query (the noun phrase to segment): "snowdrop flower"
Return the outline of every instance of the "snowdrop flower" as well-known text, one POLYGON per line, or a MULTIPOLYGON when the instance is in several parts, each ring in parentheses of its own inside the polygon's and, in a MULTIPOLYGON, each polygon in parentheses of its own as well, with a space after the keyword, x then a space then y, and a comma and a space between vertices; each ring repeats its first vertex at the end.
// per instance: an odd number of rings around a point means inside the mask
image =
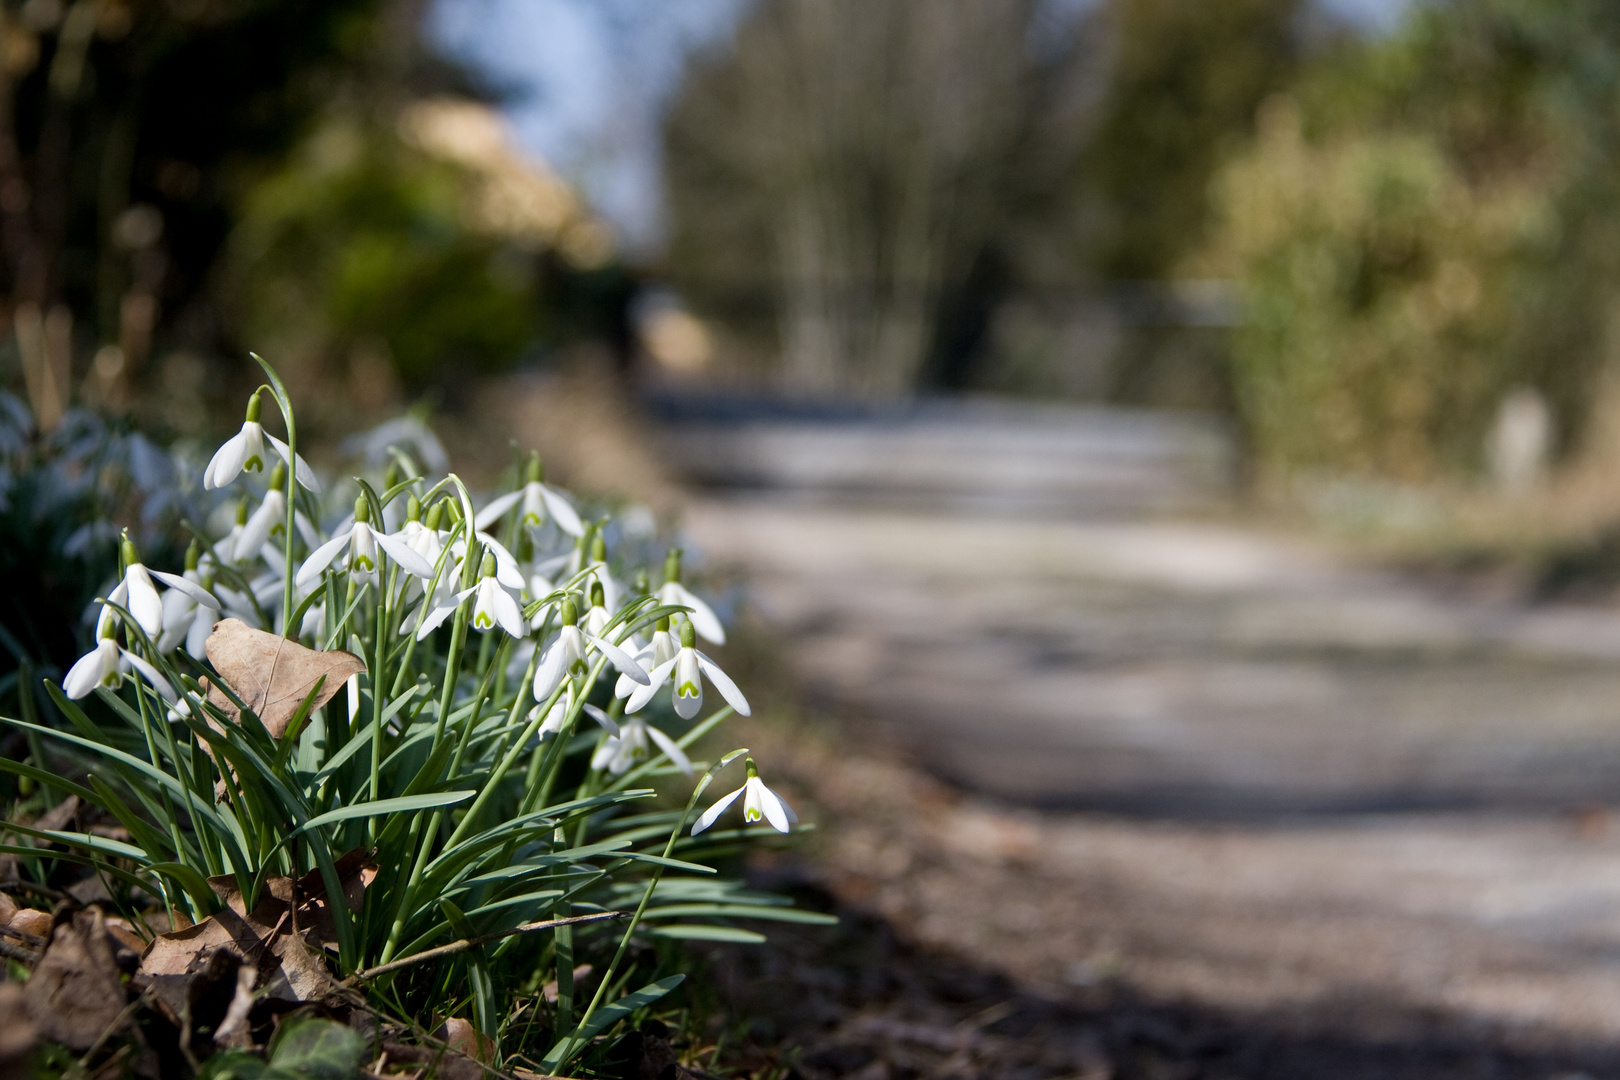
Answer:
POLYGON ((670 550, 666 558, 665 571, 666 580, 657 593, 658 601, 664 605, 683 606, 691 609, 688 616, 699 634, 707 640, 717 645, 725 643, 725 632, 718 618, 710 607, 696 596, 681 583, 681 549, 675 548, 670 550))
POLYGON ((617 646, 600 637, 583 633, 578 626, 577 609, 573 600, 565 599, 560 606, 561 627, 541 657, 534 677, 533 696, 537 702, 545 702, 565 679, 587 675, 586 650, 593 649, 605 656, 619 671, 637 683, 645 685, 649 680, 648 674, 632 657, 617 646))
POLYGON ((648 741, 649 737, 680 771, 690 776, 693 770, 691 762, 678 745, 666 733, 649 726, 641 717, 632 717, 620 726, 619 733, 607 739, 591 758, 592 769, 606 769, 614 775, 622 775, 634 765, 647 760, 649 753, 648 741))
MULTIPOLYGON (((268 489, 258 508, 240 524, 240 531, 233 530, 234 541, 229 556, 232 562, 240 563, 263 552, 271 537, 284 535, 286 527, 287 499, 284 492, 286 469, 279 461, 272 470, 268 489)), ((311 524, 301 511, 295 511, 295 524, 300 534, 312 549, 318 545, 318 537, 311 524)))
MULTIPOLYGON (((660 618, 656 623, 650 642, 635 654, 634 658, 642 667, 651 672, 676 656, 678 647, 669 630, 670 622, 668 618, 660 618)), ((636 690, 636 683, 627 676, 620 675, 615 687, 615 697, 626 698, 636 690)))
POLYGON ((354 520, 350 528, 315 549, 305 561, 295 577, 294 584, 300 588, 309 586, 347 549, 344 566, 355 580, 376 584, 378 577, 378 547, 406 573, 427 580, 433 577, 433 567, 408 545, 394 536, 373 529, 369 523, 370 510, 367 498, 362 495, 356 498, 354 520))
MULTIPOLYGON (((287 444, 265 432, 260 422, 261 408, 260 393, 256 391, 249 397, 245 420, 240 431, 224 443, 214 454, 204 472, 204 488, 210 490, 223 487, 232 482, 243 471, 263 471, 268 454, 267 443, 285 461, 292 465, 292 454, 287 444)), ((320 487, 313 471, 299 455, 294 468, 297 482, 313 493, 319 494, 320 487)))
MULTIPOLYGON (((502 585, 516 592, 523 589, 525 582, 519 563, 506 547, 485 532, 479 531, 473 534, 480 543, 482 551, 494 557, 496 564, 496 576, 502 585)), ((461 580, 462 562, 466 557, 468 548, 464 535, 451 548, 455 560, 453 572, 450 576, 452 580, 461 580)))
POLYGON ((673 704, 676 713, 685 720, 694 717, 702 707, 702 676, 706 676, 729 704, 742 716, 751 715, 750 706, 735 683, 707 656, 695 649, 695 631, 691 621, 682 621, 679 629, 681 646, 674 657, 660 664, 650 672, 648 683, 634 691, 625 705, 626 714, 636 713, 646 706, 660 687, 674 676, 673 704))
POLYGON ((115 637, 105 636, 99 638, 95 647, 76 662, 64 678, 62 688, 70 699, 82 699, 99 686, 115 688, 121 685, 124 678, 130 671, 138 671, 146 681, 154 687, 165 701, 174 702, 177 696, 168 681, 148 662, 118 645, 115 637))
POLYGON ((755 823, 763 819, 779 832, 787 833, 791 824, 797 823, 798 817, 789 805, 758 778, 756 766, 751 756, 746 759, 747 777, 744 785, 716 801, 692 826, 691 833, 695 835, 709 828, 728 807, 740 796, 744 796, 744 823, 755 823))
MULTIPOLYGON (((542 739, 547 735, 561 733, 573 706, 574 696, 573 687, 570 685, 546 714, 538 733, 542 739)), ((605 712, 596 706, 586 703, 582 710, 612 736, 618 736, 621 730, 615 721, 605 712)), ((535 719, 544 703, 543 698, 541 703, 533 707, 528 715, 531 722, 535 719)))
POLYGON ((527 467, 526 481, 520 489, 497 498, 478 513, 475 523, 478 529, 486 529, 515 505, 522 504, 521 524, 526 528, 539 528, 548 520, 554 520, 563 531, 575 536, 583 536, 584 528, 575 510, 562 495, 543 482, 543 466, 538 454, 531 454, 527 467))
MULTIPOLYGON (((149 638, 156 641, 161 634, 163 626, 163 603, 153 582, 153 577, 185 593, 198 604, 217 610, 220 602, 198 584, 180 576, 158 571, 149 571, 140 561, 134 545, 126 535, 122 541, 121 553, 125 568, 123 577, 108 596, 109 601, 126 609, 149 638)), ((98 622, 98 636, 102 636, 119 621, 111 608, 104 606, 98 622)))
MULTIPOLYGON (((169 652, 184 641, 188 654, 199 659, 205 657, 204 644, 211 631, 218 603, 212 611, 188 592, 176 588, 169 590, 162 595, 162 633, 155 645, 160 652, 169 652)), ((201 569, 201 556, 199 543, 194 539, 187 550, 183 578, 207 592, 212 576, 201 569)))
POLYGON ((506 589, 501 586, 496 576, 496 562, 492 554, 485 554, 480 579, 473 587, 451 595, 424 615, 416 632, 417 640, 422 640, 440 625, 459 605, 470 597, 476 597, 470 624, 475 629, 486 632, 498 625, 513 637, 521 639, 525 636, 526 630, 517 602, 506 589))

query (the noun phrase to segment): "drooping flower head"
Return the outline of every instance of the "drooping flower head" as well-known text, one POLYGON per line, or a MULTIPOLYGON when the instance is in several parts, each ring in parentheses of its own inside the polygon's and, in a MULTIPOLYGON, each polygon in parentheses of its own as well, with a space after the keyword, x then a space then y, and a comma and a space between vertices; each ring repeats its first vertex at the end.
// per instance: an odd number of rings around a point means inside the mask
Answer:
POLYGON ((204 488, 210 490, 225 487, 244 471, 263 472, 271 449, 293 467, 298 484, 319 495, 320 486, 313 471, 299 455, 294 463, 292 451, 285 443, 264 431, 261 422, 261 391, 256 391, 249 397, 242 429, 219 447, 204 471, 204 488))
POLYGON ((789 805, 759 779, 754 760, 750 756, 746 760, 747 778, 744 785, 716 801, 692 826, 691 833, 695 835, 709 828, 728 807, 740 796, 744 796, 744 822, 750 824, 764 820, 781 833, 788 833, 791 824, 797 823, 798 817, 789 805))

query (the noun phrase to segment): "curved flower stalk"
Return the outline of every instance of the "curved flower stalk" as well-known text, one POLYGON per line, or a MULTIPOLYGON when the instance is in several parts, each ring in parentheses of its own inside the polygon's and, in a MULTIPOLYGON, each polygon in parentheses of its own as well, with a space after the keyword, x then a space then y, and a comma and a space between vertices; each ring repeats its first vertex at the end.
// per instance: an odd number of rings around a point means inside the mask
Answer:
POLYGON ((356 582, 376 584, 378 579, 378 552, 379 548, 406 573, 425 580, 433 578, 433 567, 406 543, 372 528, 369 522, 369 501, 362 495, 356 499, 354 517, 350 527, 315 549, 303 563, 296 575, 294 585, 301 588, 311 584, 342 555, 342 566, 356 582))
POLYGON ((798 817, 786 801, 770 789, 759 779, 756 766, 752 756, 746 759, 747 778, 743 786, 720 798, 704 812, 692 826, 691 832, 694 836, 708 829, 739 796, 744 796, 744 821, 751 824, 764 820, 780 833, 789 833, 790 825, 798 823, 798 817))
POLYGON ((569 502, 558 492, 544 483, 544 469, 538 454, 531 454, 526 470, 525 483, 516 491, 498 497, 478 512, 475 522, 476 528, 485 530, 513 507, 521 504, 520 522, 525 529, 539 529, 549 520, 554 521, 562 531, 577 537, 583 535, 584 527, 577 513, 569 502))
POLYGON ((565 599, 560 606, 561 625, 556 635, 542 654, 534 676, 533 694, 535 701, 546 702, 565 678, 576 678, 587 674, 586 652, 593 649, 607 657, 616 669, 636 683, 647 685, 650 680, 649 674, 624 650, 601 637, 584 633, 578 625, 577 607, 572 599, 565 599))
POLYGON ((750 706, 738 687, 712 660, 695 648, 695 631, 691 621, 682 621, 679 631, 681 646, 673 657, 660 664, 649 673, 648 683, 632 692, 624 710, 629 715, 641 711, 664 684, 674 678, 673 705, 677 714, 684 719, 694 718, 703 705, 702 677, 706 676, 727 702, 742 716, 751 716, 750 706))
MULTIPOLYGON (((212 457, 204 472, 204 488, 210 490, 226 486, 244 471, 262 472, 268 455, 267 444, 286 462, 292 465, 292 454, 287 444, 264 431, 260 422, 261 410, 260 391, 255 391, 249 398, 244 422, 239 432, 223 443, 212 457)), ((299 454, 294 469, 297 482, 313 493, 320 494, 319 482, 312 470, 299 454)))
POLYGON ((641 717, 631 717, 619 726, 617 734, 610 736, 594 753, 591 762, 592 769, 605 769, 614 775, 622 775, 632 767, 647 760, 649 756, 649 737, 683 774, 690 776, 693 772, 692 763, 678 745, 667 734, 649 725, 641 717))

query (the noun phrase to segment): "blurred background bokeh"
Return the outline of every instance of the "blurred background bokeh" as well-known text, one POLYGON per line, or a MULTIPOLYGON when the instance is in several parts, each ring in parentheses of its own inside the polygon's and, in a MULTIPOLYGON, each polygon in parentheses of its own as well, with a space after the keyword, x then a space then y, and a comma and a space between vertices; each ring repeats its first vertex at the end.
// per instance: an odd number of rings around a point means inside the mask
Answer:
POLYGON ((956 911, 973 889, 930 893, 916 851, 958 841, 912 837, 903 851, 851 824, 824 854, 842 888, 914 934, 1080 993, 1117 978, 1142 992, 1256 1010, 1305 1008, 1389 1033, 1428 1008, 1607 1045, 1620 1033, 1620 850, 1607 837, 1620 753, 1620 3, 1596 0, 3 0, 0 14, 0 565, 12 589, 0 610, 1 671, 61 668, 124 524, 177 551, 188 492, 171 474, 235 426, 257 351, 286 376, 313 457, 341 466, 345 436, 406 414, 438 430, 463 474, 491 486, 520 442, 577 490, 633 498, 684 529, 695 559, 751 613, 763 670, 788 671, 793 710, 849 720, 947 802, 1028 904, 956 911), (1070 853, 1034 876, 1019 870, 1048 839, 1070 853))

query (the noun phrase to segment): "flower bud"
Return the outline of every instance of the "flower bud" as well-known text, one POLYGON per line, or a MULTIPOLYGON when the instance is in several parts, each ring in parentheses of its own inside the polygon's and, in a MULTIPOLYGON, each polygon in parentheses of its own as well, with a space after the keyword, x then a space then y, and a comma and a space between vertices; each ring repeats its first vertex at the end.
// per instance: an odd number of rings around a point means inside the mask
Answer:
POLYGON ((184 569, 188 571, 196 571, 200 564, 201 547, 197 539, 193 537, 186 551, 184 569))
POLYGON ((544 469, 542 460, 537 451, 531 451, 525 473, 526 482, 533 483, 542 483, 544 479, 544 469))
POLYGON ((396 461, 390 461, 384 472, 383 479, 383 491, 390 490, 400 482, 400 473, 398 465, 396 461))
POLYGON ((444 502, 440 501, 429 508, 424 523, 425 527, 436 532, 440 530, 443 523, 444 513, 444 502))
POLYGON ((248 500, 245 495, 238 503, 236 514, 235 524, 239 526, 245 525, 249 517, 249 509, 248 500))
POLYGON ((681 570, 682 548, 671 548, 666 557, 664 571, 665 583, 673 582, 678 584, 681 580, 681 570))
POLYGON ((420 522, 422 517, 422 509, 419 499, 414 495, 409 495, 407 502, 407 521, 416 522, 420 522))
POLYGON ((690 619, 683 619, 680 625, 680 643, 683 648, 695 648, 696 638, 695 628, 690 619))
POLYGON ((486 552, 483 557, 481 565, 481 577, 487 578, 494 577, 496 573, 496 561, 493 554, 486 552))
POLYGON ((758 772, 754 759, 749 755, 745 760, 746 773, 749 778, 757 778, 758 772))
POLYGON ((245 413, 245 421, 253 423, 260 423, 261 409, 260 391, 256 390, 249 397, 245 413))
POLYGON ((574 601, 570 595, 561 601, 559 608, 559 617, 562 626, 576 626, 578 621, 578 612, 574 601))
POLYGON ((370 508, 369 501, 363 493, 356 497, 354 509, 354 519, 357 524, 365 523, 369 523, 370 515, 370 508))
POLYGON ((605 607, 605 591, 601 582, 597 581, 593 581, 591 586, 590 595, 590 602, 592 607, 605 607))
POLYGON ((271 472, 269 480, 269 490, 278 491, 283 490, 286 479, 286 468, 284 463, 278 460, 271 472))
POLYGON ((670 619, 666 616, 659 619, 655 622, 655 631, 660 632, 668 632, 670 628, 670 619))
POLYGON ((590 549, 590 561, 605 563, 606 559, 606 544, 604 536, 599 531, 594 533, 590 549))
POLYGON ((120 549, 121 560, 125 569, 140 562, 139 556, 133 543, 129 538, 126 530, 122 537, 120 549))

